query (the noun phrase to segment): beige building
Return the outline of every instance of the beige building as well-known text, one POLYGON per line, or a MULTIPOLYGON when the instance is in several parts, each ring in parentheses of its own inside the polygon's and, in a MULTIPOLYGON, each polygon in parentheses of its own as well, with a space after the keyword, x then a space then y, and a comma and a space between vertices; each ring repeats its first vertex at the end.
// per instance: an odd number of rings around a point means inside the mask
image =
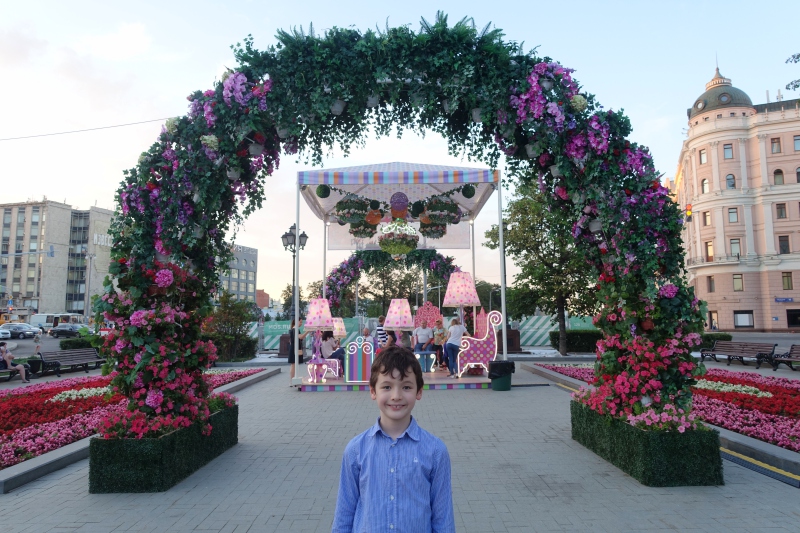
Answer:
POLYGON ((2 215, 2 248, 0 252, 0 291, 3 295, 4 307, 10 299, 22 318, 37 313, 51 313, 66 312, 84 314, 90 297, 102 293, 103 281, 108 272, 111 242, 108 232, 113 211, 94 207, 87 210, 75 210, 69 205, 44 199, 40 202, 32 201, 22 203, 0 204, 2 215))
POLYGON ((675 180, 670 186, 682 209, 691 206, 692 220, 684 225, 683 238, 687 253, 687 274, 698 296, 708 304, 707 327, 717 326, 719 330, 800 331, 800 103, 798 99, 754 105, 748 95, 734 86, 716 70, 716 74, 687 112, 689 120, 687 138, 683 143, 675 180))

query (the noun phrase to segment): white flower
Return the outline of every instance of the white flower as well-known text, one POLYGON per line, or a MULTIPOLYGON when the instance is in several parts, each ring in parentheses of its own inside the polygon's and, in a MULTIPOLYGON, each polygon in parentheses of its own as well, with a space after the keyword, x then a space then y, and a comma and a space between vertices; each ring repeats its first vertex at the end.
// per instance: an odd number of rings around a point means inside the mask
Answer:
POLYGON ((205 135, 200 137, 200 140, 203 145, 213 150, 219 150, 219 142, 217 137, 213 135, 205 135))
POLYGON ((62 402, 71 400, 87 398, 97 396, 101 396, 111 392, 110 387, 99 387, 95 388, 88 388, 77 390, 70 390, 64 391, 50 398, 47 402, 62 402))
POLYGON ((752 395, 758 397, 766 397, 768 398, 773 396, 771 393, 762 391, 756 387, 741 385, 731 384, 720 382, 705 380, 700 379, 694 386, 695 388, 720 392, 731 392, 752 395))
POLYGON ((173 133, 177 130, 178 118, 174 117, 168 119, 165 124, 165 129, 166 129, 168 133, 172 134, 173 133))
POLYGON ((571 98, 571 105, 575 111, 579 113, 583 111, 587 108, 588 104, 586 98, 581 95, 576 95, 571 98))

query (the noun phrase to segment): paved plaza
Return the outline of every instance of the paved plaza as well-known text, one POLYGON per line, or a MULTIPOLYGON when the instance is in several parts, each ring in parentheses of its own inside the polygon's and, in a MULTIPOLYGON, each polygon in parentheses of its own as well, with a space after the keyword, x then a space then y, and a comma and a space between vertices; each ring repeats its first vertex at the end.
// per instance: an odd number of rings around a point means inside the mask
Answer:
MULTIPOLYGON (((520 369, 512 379, 515 385, 509 393, 480 390, 425 391, 414 412, 421 425, 443 439, 452 457, 454 502, 457 530, 465 532, 611 531, 797 531, 800 520, 800 490, 724 460, 725 487, 647 488, 570 439, 569 394, 562 388, 520 369)), ((113 531, 158 532, 206 531, 237 532, 329 532, 335 506, 341 454, 348 440, 374 423, 378 411, 366 392, 301 393, 290 387, 286 366, 283 373, 236 393, 240 400, 239 444, 167 492, 152 494, 89 495, 87 459, 0 496, 0 522, 3 532, 104 532, 113 531)))

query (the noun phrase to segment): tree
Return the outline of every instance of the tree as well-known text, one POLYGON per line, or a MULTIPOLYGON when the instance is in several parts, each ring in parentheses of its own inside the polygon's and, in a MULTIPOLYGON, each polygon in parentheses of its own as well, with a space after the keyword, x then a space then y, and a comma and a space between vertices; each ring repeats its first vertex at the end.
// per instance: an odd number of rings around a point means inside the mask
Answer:
MULTIPOLYGON (((535 314, 537 308, 546 314, 555 314, 559 329, 559 352, 566 356, 566 312, 585 315, 593 313, 596 302, 593 287, 595 280, 594 268, 588 265, 576 248, 572 235, 563 229, 571 227, 570 213, 549 207, 542 193, 528 186, 520 185, 516 197, 508 204, 504 214, 504 241, 506 253, 522 271, 514 277, 514 286, 507 294, 507 313, 513 317, 535 314)), ((484 244, 493 250, 499 247, 498 228, 496 224, 485 235, 488 241, 484 244)))
POLYGON ((254 303, 243 300, 237 300, 235 296, 225 290, 220 297, 219 304, 207 324, 206 331, 218 349, 218 357, 223 361, 232 359, 240 355, 244 356, 251 355, 250 350, 252 344, 253 352, 255 347, 249 335, 249 327, 250 323, 257 320, 261 313, 254 303))
POLYGON ((374 309, 380 309, 380 313, 386 315, 391 299, 406 298, 411 305, 415 305, 415 298, 419 287, 420 272, 418 268, 410 269, 402 269, 396 267, 382 269, 368 275, 367 284, 361 286, 362 294, 372 299, 375 305, 374 309))
MULTIPOLYGON (((800 89, 800 79, 796 79, 787 84, 786 87, 787 90, 795 90, 800 89)), ((785 63, 800 63, 800 53, 794 54, 787 59, 785 63)))
MULTIPOLYGON (((292 320, 292 311, 294 303, 293 300, 293 289, 292 285, 287 283, 287 285, 281 293, 281 300, 283 304, 283 320, 292 320)), ((304 300, 302 287, 298 286, 300 309, 300 316, 303 316, 306 310, 308 302, 304 300)))

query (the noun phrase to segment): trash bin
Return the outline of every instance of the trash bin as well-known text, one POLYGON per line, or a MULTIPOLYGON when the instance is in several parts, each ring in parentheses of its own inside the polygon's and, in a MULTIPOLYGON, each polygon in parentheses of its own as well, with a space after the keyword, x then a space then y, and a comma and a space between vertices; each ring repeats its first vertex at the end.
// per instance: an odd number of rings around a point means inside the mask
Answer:
POLYGON ((40 373, 41 367, 41 363, 42 363, 41 359, 32 357, 28 359, 27 363, 30 367, 30 369, 31 373, 36 374, 40 373))
POLYGON ((489 372, 488 376, 491 381, 491 387, 493 391, 509 391, 511 387, 511 374, 515 372, 515 361, 493 361, 489 363, 489 372))

